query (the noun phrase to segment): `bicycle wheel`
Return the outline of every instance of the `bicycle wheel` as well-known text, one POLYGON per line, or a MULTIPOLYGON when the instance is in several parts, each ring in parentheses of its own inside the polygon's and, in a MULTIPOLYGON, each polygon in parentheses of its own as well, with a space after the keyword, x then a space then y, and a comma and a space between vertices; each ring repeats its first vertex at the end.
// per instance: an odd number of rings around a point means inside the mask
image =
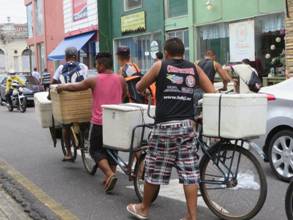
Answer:
MULTIPOLYGON (((72 156, 72 160, 75 161, 77 157, 77 152, 78 144, 75 139, 73 132, 71 128, 69 128, 68 131, 68 133, 70 141, 71 150, 72 156)), ((66 145, 64 140, 65 140, 64 132, 62 131, 61 145, 64 156, 66 156, 67 152, 67 150, 66 145)))
POLYGON ((285 202, 285 207, 288 220, 293 220, 293 183, 292 181, 289 185, 286 195, 285 202))
POLYGON ((89 131, 87 128, 86 130, 82 130, 80 134, 81 152, 82 159, 85 170, 91 175, 94 175, 97 167, 96 168, 96 163, 92 158, 89 151, 90 147, 89 135, 89 131))
MULTIPOLYGON (((136 162, 134 170, 134 185, 135 191, 137 196, 141 203, 143 200, 144 191, 144 187, 145 179, 144 181, 145 171, 145 159, 146 155, 147 154, 143 153, 136 162)), ((152 200, 153 203, 157 198, 159 194, 160 188, 160 187, 159 187, 154 196, 152 200)))
POLYGON ((210 149, 209 153, 211 158, 206 154, 202 158, 200 165, 201 178, 200 189, 203 198, 206 204, 213 213, 221 219, 230 220, 247 220, 253 218, 262 208, 266 199, 267 193, 267 184, 265 175, 261 166, 256 157, 252 153, 241 147, 228 143, 219 143, 210 149))

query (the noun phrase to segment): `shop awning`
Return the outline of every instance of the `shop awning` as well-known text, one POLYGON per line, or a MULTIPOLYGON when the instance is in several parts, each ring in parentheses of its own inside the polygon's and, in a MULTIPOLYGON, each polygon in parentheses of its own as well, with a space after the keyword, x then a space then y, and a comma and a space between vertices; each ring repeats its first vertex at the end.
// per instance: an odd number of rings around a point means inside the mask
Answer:
POLYGON ((66 48, 70 47, 74 47, 77 48, 78 51, 94 36, 95 32, 91 32, 86 34, 80 35, 74 37, 68 38, 63 41, 49 54, 48 59, 52 61, 54 61, 63 60, 65 56, 65 52, 66 48))

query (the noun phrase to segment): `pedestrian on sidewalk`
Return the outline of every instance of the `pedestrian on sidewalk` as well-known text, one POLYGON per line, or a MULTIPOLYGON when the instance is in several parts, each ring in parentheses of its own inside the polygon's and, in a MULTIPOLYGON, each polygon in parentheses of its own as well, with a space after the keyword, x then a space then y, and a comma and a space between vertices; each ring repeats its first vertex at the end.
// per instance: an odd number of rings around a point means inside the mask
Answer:
MULTIPOLYGON (((93 96, 93 101, 91 125, 90 134, 90 154, 104 174, 105 178, 103 182, 105 191, 107 193, 111 192, 114 188, 117 182, 116 169, 117 164, 108 154, 106 150, 103 146, 103 132, 102 128, 103 124, 102 117, 103 119, 102 109, 102 105, 109 104, 121 104, 123 99, 127 94, 127 89, 125 81, 123 77, 117 74, 113 73, 112 69, 113 67, 113 58, 111 54, 107 53, 100 53, 96 55, 98 76, 90 78, 78 83, 72 84, 59 85, 57 89, 58 92, 67 91, 81 91, 91 89, 93 96)), ((116 150, 111 152, 115 155, 117 154, 116 150)))
POLYGON ((51 76, 46 67, 41 75, 41 83, 44 87, 45 91, 47 91, 49 89, 51 80, 51 76))
POLYGON ((200 86, 206 93, 213 93, 215 90, 212 84, 200 67, 190 62, 183 59, 185 50, 183 42, 177 38, 173 38, 166 41, 164 49, 165 51, 165 60, 156 62, 153 66, 137 85, 138 91, 142 93, 155 81, 157 85, 156 95, 157 99, 155 127, 149 142, 149 147, 146 158, 145 167, 145 181, 143 202, 139 204, 131 204, 127 206, 128 212, 138 219, 148 219, 150 208, 152 200, 160 185, 165 185, 169 184, 172 168, 176 167, 179 177, 179 181, 183 186, 186 198, 187 212, 183 220, 197 220, 197 197, 199 174, 197 149, 193 142, 195 136, 194 123, 194 105, 193 96, 196 86, 200 86))
POLYGON ((41 76, 39 72, 38 73, 36 66, 33 70, 32 75, 38 82, 39 84, 40 82, 41 76))

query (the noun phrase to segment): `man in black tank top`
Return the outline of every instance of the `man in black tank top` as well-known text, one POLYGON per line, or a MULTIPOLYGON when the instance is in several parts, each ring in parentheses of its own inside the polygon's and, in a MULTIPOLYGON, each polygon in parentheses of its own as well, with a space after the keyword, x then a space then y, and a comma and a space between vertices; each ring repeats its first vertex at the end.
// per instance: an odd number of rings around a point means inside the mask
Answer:
POLYGON ((222 90, 227 90, 227 85, 232 79, 228 72, 223 69, 221 65, 216 60, 216 56, 214 51, 212 50, 207 50, 206 55, 204 59, 198 62, 198 64, 203 70, 206 74, 212 83, 214 83, 216 73, 220 73, 219 74, 223 81, 224 86, 222 90))
POLYGON ((142 204, 131 204, 127 206, 128 212, 139 219, 147 219, 152 200, 160 185, 164 185, 168 184, 171 176, 172 168, 176 167, 179 177, 179 182, 184 185, 184 189, 187 203, 187 213, 185 217, 186 220, 196 220, 197 212, 197 197, 199 173, 198 164, 198 156, 196 151, 196 147, 192 144, 195 136, 194 125, 194 106, 193 95, 196 87, 198 86, 208 93, 214 93, 215 90, 212 84, 200 67, 183 59, 184 53, 184 45, 181 40, 176 37, 165 42, 165 54, 166 60, 156 62, 153 66, 137 85, 137 88, 140 93, 144 93, 151 84, 155 82, 157 87, 156 96, 157 101, 156 112, 156 124, 149 142, 149 149, 146 157, 144 197, 142 204))

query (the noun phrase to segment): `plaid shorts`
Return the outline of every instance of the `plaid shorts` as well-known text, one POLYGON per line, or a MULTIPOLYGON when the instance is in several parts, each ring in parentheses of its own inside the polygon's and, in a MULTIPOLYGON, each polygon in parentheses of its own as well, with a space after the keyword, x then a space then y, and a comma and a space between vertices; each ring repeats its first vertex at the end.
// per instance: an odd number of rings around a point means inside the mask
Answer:
POLYGON ((194 128, 194 122, 191 120, 185 120, 183 121, 173 121, 156 125, 152 133, 149 143, 149 148, 147 153, 145 166, 146 170, 145 175, 145 181, 151 184, 158 185, 165 185, 169 184, 173 167, 175 167, 179 176, 179 182, 185 185, 198 184, 199 176, 199 167, 198 165, 199 157, 197 153, 197 149, 194 143, 194 139, 196 134, 194 128))

